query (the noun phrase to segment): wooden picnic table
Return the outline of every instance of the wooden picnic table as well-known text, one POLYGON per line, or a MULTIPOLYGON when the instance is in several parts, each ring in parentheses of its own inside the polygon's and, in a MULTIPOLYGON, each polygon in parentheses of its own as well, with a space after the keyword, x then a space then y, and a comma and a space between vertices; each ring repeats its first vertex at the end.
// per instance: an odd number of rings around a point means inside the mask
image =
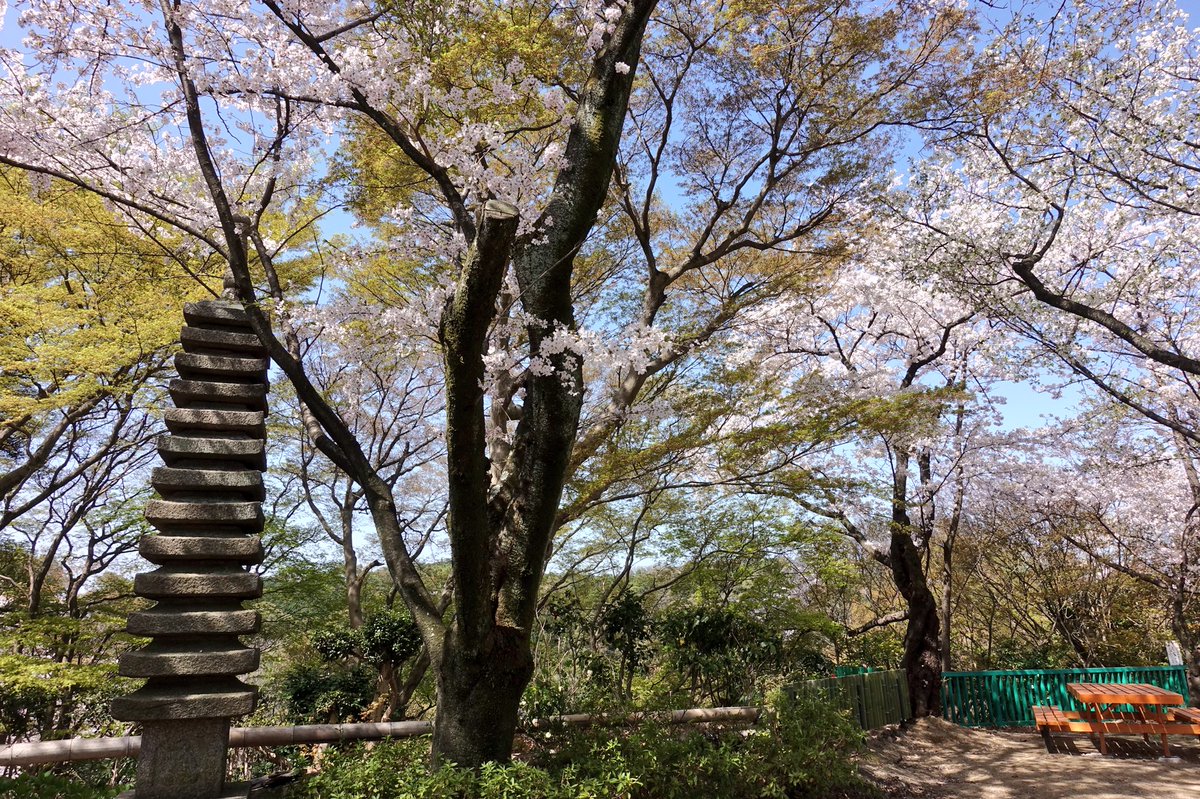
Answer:
POLYGON ((1191 732, 1190 725, 1188 730, 1182 729, 1185 725, 1173 723, 1172 707, 1185 705, 1181 694, 1148 684, 1069 683, 1066 690, 1086 707, 1079 715, 1080 721, 1085 722, 1098 737, 1100 753, 1107 754, 1105 734, 1141 734, 1148 743, 1150 734, 1160 736, 1165 757, 1169 756, 1168 733, 1173 732, 1191 732), (1125 705, 1131 707, 1133 711, 1119 711, 1114 708, 1125 705))

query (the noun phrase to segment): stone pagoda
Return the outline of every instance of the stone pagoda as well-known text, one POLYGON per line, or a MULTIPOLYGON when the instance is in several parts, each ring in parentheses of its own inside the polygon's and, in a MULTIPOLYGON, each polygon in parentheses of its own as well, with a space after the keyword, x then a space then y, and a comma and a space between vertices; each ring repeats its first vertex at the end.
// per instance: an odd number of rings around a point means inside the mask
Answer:
POLYGON ((247 313, 238 302, 219 300, 185 305, 181 353, 174 358, 179 377, 168 384, 174 407, 164 415, 168 433, 157 441, 163 466, 153 471, 152 484, 161 498, 148 503, 146 519, 158 532, 141 539, 140 555, 159 568, 135 576, 135 594, 158 603, 148 610, 130 614, 127 631, 152 639, 144 648, 124 654, 119 661, 120 675, 147 678, 143 688, 112 703, 115 718, 142 723, 142 737, 134 790, 125 796, 137 799, 211 799, 246 795, 246 787, 226 784, 226 753, 231 719, 251 713, 256 703, 258 690, 237 678, 258 668, 259 652, 238 639, 259 629, 258 612, 243 608, 243 601, 261 596, 261 578, 246 568, 262 561, 266 397, 268 363, 265 349, 251 328, 247 313))

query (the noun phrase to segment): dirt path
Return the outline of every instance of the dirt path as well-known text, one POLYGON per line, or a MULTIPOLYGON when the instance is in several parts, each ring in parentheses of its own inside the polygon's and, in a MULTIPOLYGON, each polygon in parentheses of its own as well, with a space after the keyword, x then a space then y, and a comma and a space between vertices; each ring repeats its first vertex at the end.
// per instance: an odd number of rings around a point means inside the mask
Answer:
POLYGON ((995 732, 963 728, 938 719, 925 719, 907 729, 874 736, 862 764, 863 770, 893 797, 926 797, 933 799, 1185 799, 1200 798, 1200 740, 1172 736, 1172 758, 1163 760, 1159 743, 1147 744, 1139 737, 1109 738, 1109 756, 1101 756, 1092 741, 1079 735, 1053 738, 1055 751, 1048 753, 1040 735, 1033 732, 995 732))

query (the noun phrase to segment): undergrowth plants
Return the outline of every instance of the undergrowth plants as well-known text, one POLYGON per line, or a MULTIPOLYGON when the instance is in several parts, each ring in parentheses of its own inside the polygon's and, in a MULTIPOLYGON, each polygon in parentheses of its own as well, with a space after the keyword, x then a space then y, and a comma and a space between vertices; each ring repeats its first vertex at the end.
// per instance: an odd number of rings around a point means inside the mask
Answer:
POLYGON ((852 757, 863 735, 847 718, 815 699, 778 697, 773 700, 761 723, 751 728, 710 725, 686 728, 649 721, 623 728, 561 729, 523 741, 521 757, 510 764, 487 764, 475 770, 448 765, 429 771, 427 739, 350 746, 326 754, 320 772, 302 783, 295 795, 301 799, 692 799, 703 796, 725 799, 785 799, 789 797, 833 797, 864 792, 852 757))

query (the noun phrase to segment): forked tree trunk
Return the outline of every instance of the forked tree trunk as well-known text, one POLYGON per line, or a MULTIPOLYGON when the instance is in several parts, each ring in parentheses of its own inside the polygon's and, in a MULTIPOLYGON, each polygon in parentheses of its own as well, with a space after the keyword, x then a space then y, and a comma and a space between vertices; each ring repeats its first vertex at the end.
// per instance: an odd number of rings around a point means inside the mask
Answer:
POLYGON ((480 652, 468 653, 448 639, 437 670, 437 713, 434 729, 432 755, 434 763, 446 762, 474 766, 487 762, 506 762, 510 757, 518 722, 520 698, 535 669, 529 638, 510 628, 497 628, 480 652))
POLYGON ((567 165, 559 172, 536 238, 517 240, 518 208, 492 199, 484 204, 476 235, 443 311, 439 329, 446 375, 446 436, 449 496, 447 527, 452 553, 454 617, 439 646, 430 646, 439 689, 432 758, 471 767, 509 759, 523 692, 533 673, 531 637, 541 583, 579 423, 583 390, 582 358, 568 351, 542 352, 542 343, 561 330, 575 330, 572 263, 590 232, 608 190, 644 32, 657 0, 630 0, 593 64, 580 96, 565 151, 567 165), (490 458, 499 454, 489 446, 484 409, 484 358, 504 276, 510 264, 520 292, 529 355, 547 360, 552 373, 530 372, 524 380, 520 413, 508 452, 494 482, 490 458))

